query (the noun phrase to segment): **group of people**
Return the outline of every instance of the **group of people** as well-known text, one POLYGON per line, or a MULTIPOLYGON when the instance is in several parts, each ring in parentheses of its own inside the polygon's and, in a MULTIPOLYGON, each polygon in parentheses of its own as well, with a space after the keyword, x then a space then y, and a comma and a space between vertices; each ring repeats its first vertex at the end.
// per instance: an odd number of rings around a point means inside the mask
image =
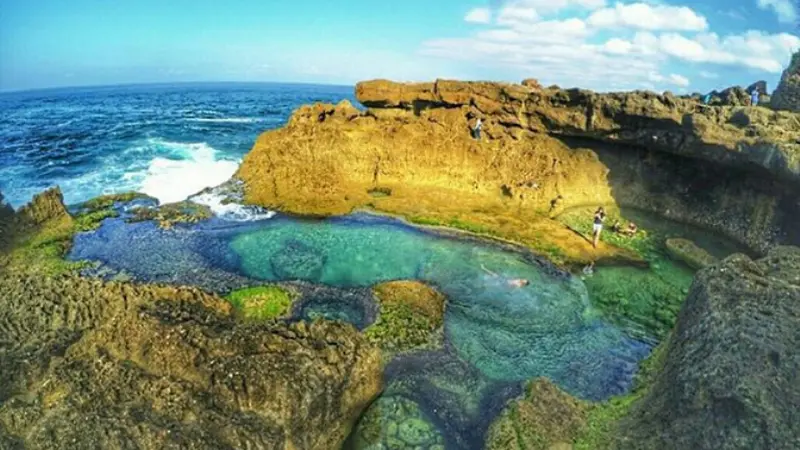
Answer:
MULTIPOLYGON (((593 245, 596 249, 603 227, 603 224, 606 218, 606 214, 603 207, 599 207, 594 215, 592 232, 593 234, 593 245)), ((632 237, 636 235, 638 231, 638 227, 634 222, 630 221, 625 229, 624 229, 618 220, 612 227, 612 232, 632 237)))

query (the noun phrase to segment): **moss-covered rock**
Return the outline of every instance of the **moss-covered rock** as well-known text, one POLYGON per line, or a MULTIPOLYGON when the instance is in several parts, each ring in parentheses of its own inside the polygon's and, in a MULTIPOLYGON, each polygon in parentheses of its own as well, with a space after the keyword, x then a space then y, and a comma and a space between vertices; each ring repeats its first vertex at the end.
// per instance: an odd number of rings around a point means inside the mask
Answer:
POLYGON ((490 450, 548 450, 559 445, 570 444, 586 425, 588 405, 564 392, 547 379, 542 378, 531 381, 526 387, 524 397, 512 402, 493 423, 489 430, 485 449, 490 450))
POLYGON ((296 323, 243 321, 232 314, 229 302, 196 289, 120 283, 107 283, 70 276, 46 277, 36 274, 0 272, 0 359, 0 442, 20 443, 27 449, 74 448, 246 448, 257 443, 258 448, 339 449, 364 408, 374 399, 381 389, 380 353, 350 326, 328 322, 296 323))
POLYGON ((694 269, 701 269, 716 262, 716 259, 706 251, 688 239, 676 238, 671 239, 667 239, 665 245, 670 255, 674 258, 685 263, 694 269))
POLYGON ((445 297, 433 288, 417 281, 395 281, 376 285, 373 290, 380 307, 378 320, 364 331, 369 340, 379 346, 389 355, 424 346, 430 346, 437 330, 442 328, 445 309, 445 297))
POLYGON ((153 207, 138 207, 133 210, 133 217, 129 220, 134 222, 151 220, 157 222, 161 228, 168 229, 179 223, 194 223, 211 218, 212 214, 210 209, 207 205, 202 205, 187 201, 153 207))
POLYGON ((290 312, 293 300, 297 297, 297 293, 288 290, 279 286, 260 286, 237 290, 230 293, 226 297, 245 318, 259 320, 268 320, 286 317, 290 312))
POLYGON ((148 195, 136 192, 125 192, 127 193, 112 194, 100 196, 89 200, 79 205, 80 208, 89 212, 93 212, 111 208, 120 203, 128 203, 137 200, 145 199, 148 200, 156 200, 148 195))

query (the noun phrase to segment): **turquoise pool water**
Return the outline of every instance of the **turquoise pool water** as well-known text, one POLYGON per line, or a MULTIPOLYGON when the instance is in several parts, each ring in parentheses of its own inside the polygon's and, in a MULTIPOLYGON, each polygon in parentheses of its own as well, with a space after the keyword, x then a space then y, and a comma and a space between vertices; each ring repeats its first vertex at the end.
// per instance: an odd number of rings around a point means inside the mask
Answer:
MULTIPOLYGON (((424 417, 435 430, 424 433, 433 446, 442 440, 459 449, 481 440, 486 428, 508 399, 519 393, 523 381, 540 376, 549 377, 569 393, 585 399, 600 400, 628 391, 639 361, 649 353, 651 346, 628 336, 623 330, 603 320, 591 306, 584 282, 530 255, 480 241, 453 238, 422 231, 397 221, 363 214, 321 221, 301 220, 285 217, 246 223, 216 219, 197 225, 161 231, 152 223, 126 223, 119 219, 107 220, 98 231, 77 236, 69 258, 101 261, 107 268, 122 271, 136 279, 194 285, 221 292, 260 282, 298 280, 346 288, 360 288, 395 279, 419 279, 434 285, 449 297, 445 323, 445 344, 443 350, 398 356, 387 368, 387 398, 401 398, 384 423, 388 439, 397 429, 398 411, 413 411, 417 421, 424 417), (531 284, 523 289, 510 286, 508 279, 526 278, 531 284)), ((332 296, 304 309, 303 318, 326 317, 350 321, 362 328, 372 306, 332 296)), ((414 435, 406 428, 404 435, 414 435)))

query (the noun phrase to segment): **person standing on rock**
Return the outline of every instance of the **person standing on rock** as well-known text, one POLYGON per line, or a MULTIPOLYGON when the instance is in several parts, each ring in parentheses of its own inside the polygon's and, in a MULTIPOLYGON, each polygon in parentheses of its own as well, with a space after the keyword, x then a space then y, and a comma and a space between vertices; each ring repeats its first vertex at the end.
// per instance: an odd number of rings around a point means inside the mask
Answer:
POLYGON ((473 129, 473 136, 476 140, 480 140, 481 138, 482 121, 481 118, 478 118, 475 125, 473 129))
POLYGON ((603 222, 606 216, 604 209, 601 207, 599 207, 594 216, 593 227, 593 247, 596 249, 603 226, 603 222))
POLYGON ((759 93, 758 89, 753 89, 753 90, 751 94, 751 105, 753 106, 757 106, 759 101, 759 93))

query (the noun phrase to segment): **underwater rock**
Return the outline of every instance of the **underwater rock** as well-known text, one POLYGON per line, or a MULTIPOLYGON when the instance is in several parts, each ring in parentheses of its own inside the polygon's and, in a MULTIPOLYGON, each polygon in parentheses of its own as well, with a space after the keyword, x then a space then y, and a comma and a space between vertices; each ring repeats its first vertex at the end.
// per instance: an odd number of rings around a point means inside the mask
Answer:
POLYGON ((320 279, 326 260, 326 255, 319 250, 301 241, 293 239, 288 239, 281 250, 270 257, 270 263, 273 273, 283 280, 292 280, 315 281, 320 279))
POLYGON ((620 424, 620 447, 624 449, 796 449, 800 443, 800 423, 797 406, 800 402, 800 333, 800 249, 793 247, 779 247, 770 252, 767 257, 754 261, 741 254, 734 255, 699 272, 679 316, 676 327, 665 351, 663 368, 656 376, 651 389, 620 424))
POLYGON ((441 434, 416 403, 399 395, 384 395, 374 402, 360 420, 350 440, 350 448, 357 450, 379 448, 390 450, 401 450, 419 448, 435 448, 440 445, 443 450, 444 440, 441 434))
POLYGON ((695 269, 701 269, 716 262, 716 259, 706 251, 690 240, 679 238, 667 239, 665 244, 668 251, 671 256, 676 259, 684 262, 691 267, 695 269))
POLYGON ((539 378, 528 383, 523 397, 511 402, 490 427, 485 448, 489 450, 523 449, 536 450, 548 450, 560 445, 571 443, 586 425, 587 404, 576 399, 560 389, 546 378, 539 378))
POLYGON ((285 288, 290 289, 299 293, 299 298, 292 303, 291 319, 297 321, 314 321, 320 319, 340 321, 351 324, 359 330, 363 330, 374 323, 378 314, 378 309, 370 289, 360 288, 340 288, 302 282, 282 283, 285 288))
POLYGON ((328 322, 286 324, 275 322, 242 322, 231 315, 229 303, 196 289, 110 283, 67 276, 55 278, 0 273, 0 360, 0 434, 7 435, 1 441, 19 441, 28 449, 51 448, 294 448, 327 450, 340 447, 359 415, 381 390, 380 353, 350 326, 328 322))
POLYGON ((380 306, 380 311, 377 322, 365 330, 365 334, 369 340, 389 354, 406 351, 419 347, 433 344, 435 330, 440 330, 443 324, 445 308, 445 297, 435 289, 417 281, 394 281, 376 285, 373 289, 375 295, 380 306))

